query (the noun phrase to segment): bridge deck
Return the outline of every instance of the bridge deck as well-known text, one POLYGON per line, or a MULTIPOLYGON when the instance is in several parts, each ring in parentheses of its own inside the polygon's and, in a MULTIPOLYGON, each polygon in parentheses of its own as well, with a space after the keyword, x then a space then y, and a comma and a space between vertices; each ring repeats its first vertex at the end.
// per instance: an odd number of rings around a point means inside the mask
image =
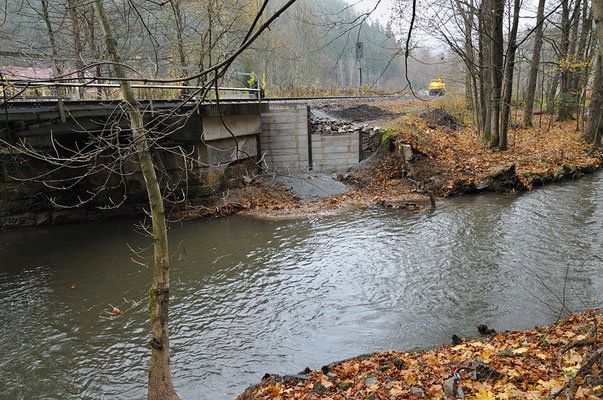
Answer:
MULTIPOLYGON (((0 106, 0 121, 38 121, 52 119, 60 117, 60 111, 58 101, 11 101, 0 106)), ((109 116, 115 109, 124 105, 122 101, 116 100, 67 100, 63 102, 65 113, 71 118, 101 116, 109 116)), ((214 103, 203 103, 199 105, 198 110, 199 115, 204 116, 235 115, 245 115, 258 114, 267 110, 267 104, 256 102, 225 102, 218 105, 214 103)), ((142 100, 138 102, 141 109, 149 112, 169 110, 181 105, 179 114, 192 111, 198 104, 194 102, 183 103, 179 100, 142 100)))

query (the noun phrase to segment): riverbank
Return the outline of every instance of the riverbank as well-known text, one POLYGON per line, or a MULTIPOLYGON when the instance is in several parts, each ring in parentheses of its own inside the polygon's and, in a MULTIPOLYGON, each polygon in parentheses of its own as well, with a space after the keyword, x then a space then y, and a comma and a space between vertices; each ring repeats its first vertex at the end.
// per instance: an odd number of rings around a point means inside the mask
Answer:
POLYGON ((361 356, 329 365, 313 371, 308 368, 299 374, 291 376, 266 375, 260 384, 251 386, 236 399, 240 400, 263 399, 344 399, 353 398, 378 399, 440 399, 445 398, 488 399, 596 399, 603 395, 603 377, 601 373, 603 358, 603 314, 598 310, 572 316, 555 324, 529 330, 497 333, 482 325, 478 326, 479 337, 460 339, 453 335, 453 343, 429 350, 406 352, 385 351, 361 356))
MULTIPOLYGON (((505 151, 492 150, 473 125, 461 99, 446 96, 426 102, 376 99, 372 101, 319 102, 313 105, 324 118, 311 120, 312 136, 334 134, 333 126, 345 126, 360 137, 360 151, 363 157, 371 156, 355 167, 327 175, 321 184, 342 187, 346 190, 329 191, 314 197, 299 196, 286 180, 305 180, 309 186, 314 184, 312 171, 291 173, 260 171, 251 159, 226 169, 227 173, 209 174, 186 188, 186 201, 168 205, 171 221, 238 214, 270 219, 292 219, 337 213, 352 208, 372 207, 399 208, 417 211, 433 208, 435 200, 461 194, 486 192, 513 193, 525 191, 547 184, 576 178, 599 170, 603 162, 603 153, 584 141, 574 121, 557 122, 553 116, 538 115, 532 128, 523 128, 520 115, 514 115, 509 133, 509 149, 505 151), (328 121, 339 121, 333 125, 328 121)), ((1 199, 5 204, 0 213, 0 229, 68 224, 143 215, 147 202, 142 185, 129 185, 130 192, 127 197, 104 193, 97 202, 86 207, 55 209, 49 204, 48 195, 21 183, 7 183, 1 199), (128 203, 104 209, 105 202, 128 197, 128 203)), ((54 202, 68 204, 75 202, 76 194, 64 190, 65 200, 54 202)))
POLYGON ((599 170, 603 163, 603 153, 584 141, 581 132, 575 130, 575 121, 556 122, 554 116, 540 115, 534 127, 526 128, 520 125, 520 116, 516 115, 509 133, 509 150, 501 151, 490 148, 470 122, 466 112, 454 99, 439 100, 429 103, 428 107, 414 102, 409 104, 392 101, 376 101, 362 108, 356 103, 345 104, 346 109, 321 108, 340 117, 356 118, 346 110, 364 110, 361 121, 373 126, 382 126, 380 145, 371 157, 353 169, 332 174, 333 179, 346 185, 349 190, 345 193, 301 200, 291 189, 280 182, 275 174, 262 174, 249 178, 242 187, 230 192, 213 203, 190 208, 178 215, 186 218, 213 217, 237 213, 263 218, 284 219, 329 214, 355 207, 379 207, 421 210, 433 207, 430 196, 435 199, 468 193, 492 192, 513 193, 530 190, 546 184, 573 179, 599 170))

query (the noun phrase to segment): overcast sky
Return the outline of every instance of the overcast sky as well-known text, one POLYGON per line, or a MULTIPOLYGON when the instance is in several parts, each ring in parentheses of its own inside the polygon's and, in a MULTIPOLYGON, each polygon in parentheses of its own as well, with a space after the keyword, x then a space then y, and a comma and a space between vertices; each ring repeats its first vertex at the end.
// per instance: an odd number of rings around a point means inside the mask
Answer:
POLYGON ((371 16, 370 20, 377 21, 384 25, 389 21, 391 14, 391 10, 394 4, 394 0, 343 0, 347 3, 353 5, 359 11, 369 11, 373 9, 378 2, 379 4, 376 10, 371 16))

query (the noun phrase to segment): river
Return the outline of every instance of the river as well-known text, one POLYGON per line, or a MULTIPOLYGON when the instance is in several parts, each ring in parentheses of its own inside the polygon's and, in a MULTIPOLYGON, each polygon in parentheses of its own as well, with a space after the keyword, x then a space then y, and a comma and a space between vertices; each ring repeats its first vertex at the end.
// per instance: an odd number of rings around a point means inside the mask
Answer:
MULTIPOLYGON (((241 217, 191 221, 171 227, 172 266, 171 339, 173 381, 182 399, 232 399, 249 384, 258 382, 265 373, 295 373, 307 366, 314 369, 330 362, 373 351, 402 350, 448 343, 452 334, 463 336, 476 334, 475 326, 484 323, 498 330, 530 328, 556 320, 545 304, 557 307, 565 289, 566 303, 575 312, 585 309, 603 283, 602 265, 588 253, 603 253, 603 174, 599 173, 573 182, 550 186, 524 194, 465 196, 441 201, 435 213, 400 210, 368 209, 349 211, 339 215, 292 221, 267 221, 241 217)), ((134 231, 134 220, 0 232, 0 399, 144 398, 148 364, 148 319, 145 296, 151 283, 152 271, 131 261, 133 254, 129 247, 145 247, 149 242, 134 231), (125 300, 143 300, 142 305, 113 322, 98 317, 112 305, 126 309, 125 300)))

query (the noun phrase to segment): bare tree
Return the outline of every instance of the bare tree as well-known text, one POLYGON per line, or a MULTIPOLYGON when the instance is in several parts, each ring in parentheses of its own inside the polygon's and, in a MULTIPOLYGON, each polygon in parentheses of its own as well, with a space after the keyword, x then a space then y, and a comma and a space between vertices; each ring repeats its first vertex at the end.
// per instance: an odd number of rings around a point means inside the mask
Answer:
POLYGON ((536 28, 534 42, 534 46, 532 55, 530 71, 525 103, 524 116, 524 124, 527 126, 532 126, 532 118, 534 101, 541 53, 543 41, 542 37, 543 33, 544 9, 546 0, 539 0, 537 15, 536 28))

